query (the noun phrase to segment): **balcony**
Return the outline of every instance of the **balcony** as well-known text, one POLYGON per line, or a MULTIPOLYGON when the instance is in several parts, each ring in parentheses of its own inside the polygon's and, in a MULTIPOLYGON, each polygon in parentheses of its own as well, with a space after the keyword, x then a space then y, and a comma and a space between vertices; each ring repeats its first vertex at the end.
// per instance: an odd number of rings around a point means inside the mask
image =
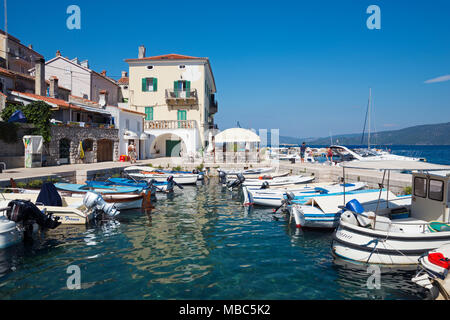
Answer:
POLYGON ((145 121, 144 128, 145 130, 160 129, 195 129, 196 127, 196 121, 194 120, 157 120, 155 121, 145 121))
POLYGON ((213 98, 210 102, 210 107, 209 112, 210 114, 214 114, 218 112, 218 102, 215 100, 213 98))
POLYGON ((193 106, 198 104, 198 97, 197 90, 195 89, 187 91, 178 91, 166 89, 166 101, 169 106, 193 106))

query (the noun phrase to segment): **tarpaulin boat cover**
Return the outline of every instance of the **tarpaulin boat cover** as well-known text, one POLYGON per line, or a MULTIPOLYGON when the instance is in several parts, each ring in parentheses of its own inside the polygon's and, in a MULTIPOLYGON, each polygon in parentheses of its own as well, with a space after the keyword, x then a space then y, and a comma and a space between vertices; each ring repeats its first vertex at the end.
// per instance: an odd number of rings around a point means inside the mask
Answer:
POLYGON ((62 207, 62 200, 56 188, 53 183, 44 183, 41 188, 41 190, 36 201, 36 202, 44 204, 46 206, 51 206, 62 207))

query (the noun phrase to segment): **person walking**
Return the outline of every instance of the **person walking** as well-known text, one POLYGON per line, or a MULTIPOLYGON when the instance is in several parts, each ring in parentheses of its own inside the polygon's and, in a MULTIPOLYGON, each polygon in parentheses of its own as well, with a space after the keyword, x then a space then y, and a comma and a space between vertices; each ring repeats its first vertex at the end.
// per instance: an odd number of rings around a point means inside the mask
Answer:
POLYGON ((307 143, 303 142, 300 148, 301 162, 302 163, 304 163, 304 161, 306 150, 306 144, 307 143))

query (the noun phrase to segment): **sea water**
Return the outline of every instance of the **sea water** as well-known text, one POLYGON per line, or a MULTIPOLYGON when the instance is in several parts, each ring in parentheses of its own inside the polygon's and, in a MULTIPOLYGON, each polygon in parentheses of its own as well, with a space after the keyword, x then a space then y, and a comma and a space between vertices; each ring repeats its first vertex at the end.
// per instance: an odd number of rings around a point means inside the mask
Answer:
POLYGON ((242 206, 242 195, 240 191, 230 192, 219 185, 214 178, 201 185, 185 187, 183 191, 179 190, 172 196, 160 195, 153 211, 147 214, 138 210, 121 212, 117 218, 88 226, 61 226, 54 230, 45 232, 31 244, 22 244, 0 252, 0 299, 360 299, 421 299, 425 297, 424 291, 410 281, 416 271, 382 270, 380 277, 380 289, 369 289, 372 272, 365 267, 346 265, 334 260, 330 248, 333 232, 316 231, 297 229, 281 214, 274 215, 271 209, 259 208, 248 209, 242 206), (70 290, 68 284, 73 280, 72 267, 79 268, 80 290, 70 290))

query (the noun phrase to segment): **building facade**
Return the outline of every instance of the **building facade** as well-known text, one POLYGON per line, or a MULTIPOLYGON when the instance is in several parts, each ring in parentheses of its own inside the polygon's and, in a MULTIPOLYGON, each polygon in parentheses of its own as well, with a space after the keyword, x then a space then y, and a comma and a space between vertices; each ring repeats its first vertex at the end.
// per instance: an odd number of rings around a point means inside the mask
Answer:
POLYGON ((210 63, 208 58, 201 58, 175 54, 147 57, 145 55, 145 48, 140 46, 138 58, 125 60, 129 65, 128 108, 141 112, 145 114, 145 131, 149 136, 148 153, 153 156, 161 156, 176 157, 186 155, 192 155, 207 148, 211 141, 212 136, 208 131, 215 129, 214 116, 218 112, 217 102, 215 98, 216 86, 210 63))
MULTIPOLYGON (((89 100, 96 102, 100 102, 100 91, 106 91, 108 94, 108 101, 106 101, 108 105, 117 105, 119 101, 119 87, 115 80, 108 77, 107 78, 106 71, 98 73, 89 68, 89 64, 87 60, 81 61, 77 58, 71 60, 65 57, 64 58, 58 50, 56 56, 45 63, 45 77, 47 81, 53 76, 57 77, 61 86, 70 89, 73 96, 77 96, 89 100)), ((29 71, 33 76, 35 73, 35 67, 29 71)))
POLYGON ((17 72, 24 74, 28 74, 28 70, 34 67, 36 59, 44 57, 34 50, 32 45, 26 46, 22 44, 20 40, 6 33, 2 30, 0 30, 0 67, 17 72))

